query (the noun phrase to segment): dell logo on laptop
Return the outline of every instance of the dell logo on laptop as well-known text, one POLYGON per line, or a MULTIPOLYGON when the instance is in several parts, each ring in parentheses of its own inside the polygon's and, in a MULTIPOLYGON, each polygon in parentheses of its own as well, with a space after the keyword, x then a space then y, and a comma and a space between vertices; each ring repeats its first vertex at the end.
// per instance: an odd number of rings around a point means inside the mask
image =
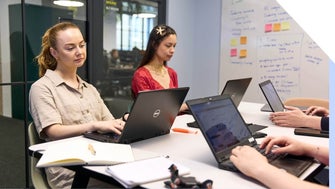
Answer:
POLYGON ((153 114, 154 119, 155 118, 159 117, 160 113, 160 109, 159 109, 155 110, 155 112, 153 114))

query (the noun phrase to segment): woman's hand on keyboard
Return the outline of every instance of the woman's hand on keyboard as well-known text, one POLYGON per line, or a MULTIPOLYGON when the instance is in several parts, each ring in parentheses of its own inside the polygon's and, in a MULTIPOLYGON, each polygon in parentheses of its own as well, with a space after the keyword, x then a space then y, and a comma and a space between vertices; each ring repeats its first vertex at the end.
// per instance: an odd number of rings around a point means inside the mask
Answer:
POLYGON ((271 165, 268 162, 266 157, 260 153, 254 148, 249 146, 236 146, 232 151, 232 155, 231 153, 230 159, 235 166, 242 172, 246 175, 249 176, 253 177, 260 168, 265 168, 271 165))
POLYGON ((299 141, 286 136, 283 136, 279 137, 266 137, 262 142, 260 145, 260 148, 264 148, 266 149, 265 152, 266 154, 271 152, 275 154, 281 154, 286 153, 294 155, 307 155, 306 149, 307 151, 309 147, 310 146, 305 143, 299 141))

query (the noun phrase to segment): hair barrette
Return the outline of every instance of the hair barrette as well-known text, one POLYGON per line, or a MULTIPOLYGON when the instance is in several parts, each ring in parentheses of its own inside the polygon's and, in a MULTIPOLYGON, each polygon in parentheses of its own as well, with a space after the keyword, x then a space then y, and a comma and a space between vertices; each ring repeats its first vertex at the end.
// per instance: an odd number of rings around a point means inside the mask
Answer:
POLYGON ((163 33, 165 29, 164 29, 160 27, 159 27, 157 28, 156 29, 156 34, 158 34, 162 36, 165 34, 163 33))

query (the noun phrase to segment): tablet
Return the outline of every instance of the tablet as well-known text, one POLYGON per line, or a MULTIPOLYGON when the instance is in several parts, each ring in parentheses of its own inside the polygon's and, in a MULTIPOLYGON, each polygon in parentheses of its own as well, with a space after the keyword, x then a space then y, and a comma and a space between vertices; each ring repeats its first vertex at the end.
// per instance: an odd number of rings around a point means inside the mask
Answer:
POLYGON ((329 138, 329 132, 327 131, 322 131, 314 129, 306 128, 297 128, 294 130, 294 134, 299 135, 311 136, 318 137, 322 137, 329 138))

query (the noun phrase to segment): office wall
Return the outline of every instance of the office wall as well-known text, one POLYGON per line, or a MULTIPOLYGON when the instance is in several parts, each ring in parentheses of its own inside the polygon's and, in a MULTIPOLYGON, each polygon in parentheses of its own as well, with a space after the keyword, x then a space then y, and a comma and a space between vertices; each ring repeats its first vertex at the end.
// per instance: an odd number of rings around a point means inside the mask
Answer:
POLYGON ((178 74, 179 82, 179 86, 191 86, 190 90, 186 98, 188 99, 218 94, 220 89, 219 84, 220 46, 221 10, 221 0, 167 0, 167 24, 171 25, 177 32, 177 48, 174 56, 168 64, 176 70, 178 74))
POLYGON ((222 8, 222 29, 221 74, 220 74, 222 85, 228 80, 234 78, 252 76, 253 80, 244 99, 256 102, 266 102, 258 86, 258 83, 263 81, 269 79, 273 82, 279 94, 283 100, 292 97, 305 97, 328 98, 328 66, 329 58, 321 49, 295 21, 275 0, 258 0, 256 4, 254 1, 223 1, 222 8))
MULTIPOLYGON (((209 1, 203 0, 167 0, 167 23, 174 27, 178 34, 178 42, 175 55, 169 63, 171 67, 175 68, 179 76, 179 82, 181 86, 190 86, 191 88, 187 98, 192 98, 210 95, 217 94, 222 90, 223 86, 228 79, 250 76, 253 76, 253 81, 244 98, 247 101, 265 102, 265 99, 261 93, 257 84, 266 77, 261 77, 257 67, 249 68, 245 65, 236 66, 229 65, 230 51, 225 49, 220 42, 226 41, 226 46, 231 44, 230 37, 223 34, 223 28, 227 29, 231 29, 231 20, 224 25, 224 19, 231 19, 223 11, 225 5, 232 1, 213 0, 209 1), (224 50, 227 54, 223 55, 224 50)), ((295 84, 295 89, 291 90, 278 89, 281 91, 288 91, 291 93, 280 94, 284 99, 290 96, 302 96, 328 98, 328 61, 327 57, 309 37, 302 29, 298 27, 294 20, 291 19, 289 28, 282 39, 288 42, 297 36, 300 38, 300 46, 295 46, 293 50, 301 50, 294 53, 294 66, 299 68, 299 74, 291 73, 288 77, 289 80, 298 80, 295 84), (315 84, 314 88, 308 87, 315 84), (306 53, 301 54, 302 50, 306 53)), ((275 3, 275 0, 263 0, 255 6, 264 5, 265 1, 275 3)), ((263 58, 267 56, 269 50, 272 54, 275 49, 266 49, 267 53, 262 54, 263 58)), ((248 57, 254 56, 252 49, 248 53, 248 57)), ((251 22, 260 22, 253 16, 251 22)), ((279 32, 276 33, 272 32, 272 35, 284 35, 279 32)), ((252 37, 248 37, 247 40, 252 44, 252 37)), ((241 61, 250 61, 246 58, 241 61)), ((261 22, 256 25, 264 25, 261 22)), ((263 26, 259 29, 263 31, 263 26)), ((235 1, 238 2, 247 2, 245 1, 235 1)), ((270 54, 269 59, 273 58, 270 54)))

